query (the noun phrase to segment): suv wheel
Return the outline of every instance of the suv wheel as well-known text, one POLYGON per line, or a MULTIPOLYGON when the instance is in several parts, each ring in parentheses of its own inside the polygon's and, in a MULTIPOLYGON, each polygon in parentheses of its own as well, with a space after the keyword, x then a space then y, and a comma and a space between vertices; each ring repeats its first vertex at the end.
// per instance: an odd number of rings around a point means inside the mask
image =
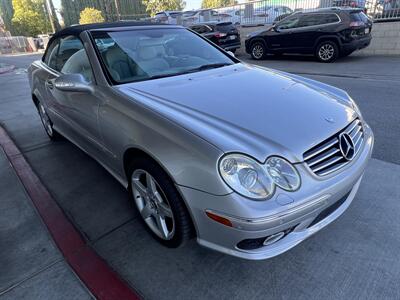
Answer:
POLYGON ((133 158, 128 166, 128 172, 130 180, 129 185, 130 194, 147 228, 155 238, 162 244, 168 247, 173 248, 179 247, 192 237, 194 236, 194 230, 191 219, 186 207, 173 182, 160 166, 150 159, 143 157, 133 158))
POLYGON ((251 47, 251 54, 252 58, 256 60, 260 60, 264 58, 266 54, 266 49, 263 43, 261 42, 254 42, 251 47))
POLYGON ((335 61, 338 57, 339 55, 339 51, 337 46, 335 42, 329 41, 324 41, 319 44, 316 49, 316 57, 317 57, 319 61, 327 63, 335 61))

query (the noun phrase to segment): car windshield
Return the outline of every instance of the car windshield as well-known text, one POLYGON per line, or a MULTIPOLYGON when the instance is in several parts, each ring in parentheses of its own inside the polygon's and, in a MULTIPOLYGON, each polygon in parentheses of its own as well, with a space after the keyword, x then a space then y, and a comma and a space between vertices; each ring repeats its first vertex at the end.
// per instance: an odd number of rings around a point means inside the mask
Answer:
POLYGON ((184 74, 230 65, 236 63, 229 56, 189 30, 182 28, 169 28, 153 29, 140 29, 120 31, 95 31, 91 32, 100 55, 109 75, 112 79, 114 83, 123 83, 147 80, 184 74))

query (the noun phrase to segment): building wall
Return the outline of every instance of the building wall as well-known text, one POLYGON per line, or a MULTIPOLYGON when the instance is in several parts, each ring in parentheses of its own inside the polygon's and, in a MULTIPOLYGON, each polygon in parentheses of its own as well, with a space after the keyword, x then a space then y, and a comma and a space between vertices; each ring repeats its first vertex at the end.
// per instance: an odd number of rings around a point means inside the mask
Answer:
POLYGON ((400 55, 400 21, 396 22, 374 23, 372 31, 372 40, 370 46, 358 52, 364 55, 400 55))

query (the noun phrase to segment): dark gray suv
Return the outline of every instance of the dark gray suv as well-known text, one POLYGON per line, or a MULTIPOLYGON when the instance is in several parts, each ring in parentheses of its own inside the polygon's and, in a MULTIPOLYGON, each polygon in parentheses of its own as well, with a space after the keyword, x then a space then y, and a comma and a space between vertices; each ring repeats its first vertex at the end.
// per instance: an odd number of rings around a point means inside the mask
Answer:
POLYGON ((246 52, 250 54, 253 59, 263 59, 268 54, 298 53, 301 54, 314 54, 320 62, 332 62, 340 56, 346 56, 359 49, 365 48, 370 44, 371 38, 372 21, 367 17, 361 9, 343 8, 327 8, 308 12, 297 12, 287 17, 263 31, 259 31, 248 35, 245 42, 246 52))

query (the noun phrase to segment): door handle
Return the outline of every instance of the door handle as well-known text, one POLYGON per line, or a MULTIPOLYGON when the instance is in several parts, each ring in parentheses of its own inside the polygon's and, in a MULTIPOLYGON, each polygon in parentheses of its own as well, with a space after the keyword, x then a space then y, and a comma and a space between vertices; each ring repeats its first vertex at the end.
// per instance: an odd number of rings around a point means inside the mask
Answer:
POLYGON ((46 83, 46 85, 49 89, 53 89, 54 88, 54 84, 52 80, 46 80, 45 85, 46 83))

